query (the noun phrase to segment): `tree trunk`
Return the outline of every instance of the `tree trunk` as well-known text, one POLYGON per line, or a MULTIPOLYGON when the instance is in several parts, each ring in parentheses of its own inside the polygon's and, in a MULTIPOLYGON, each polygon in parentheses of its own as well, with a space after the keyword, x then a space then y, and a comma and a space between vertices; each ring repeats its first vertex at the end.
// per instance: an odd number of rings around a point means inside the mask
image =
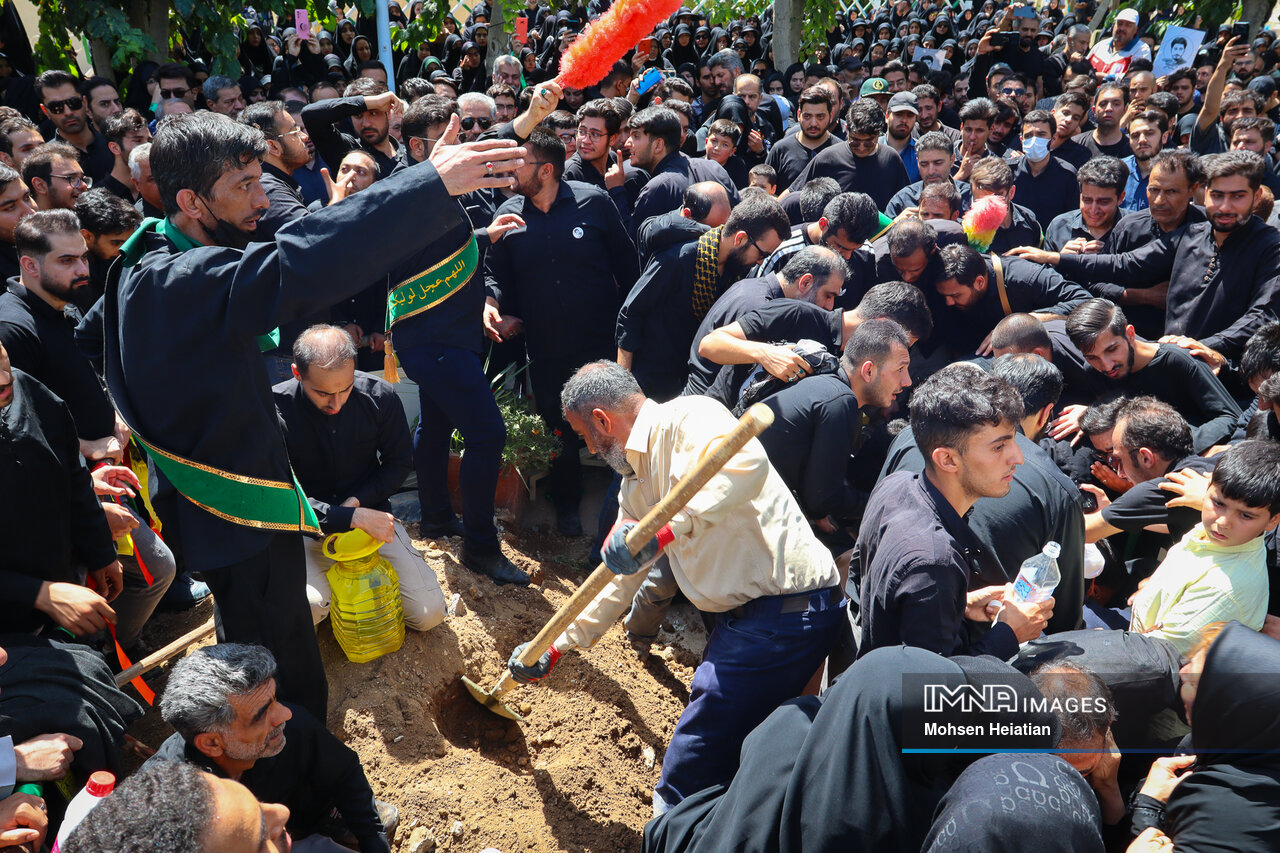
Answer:
POLYGON ((129 0, 127 8, 129 19, 132 25, 151 37, 155 45, 155 50, 150 58, 162 63, 169 61, 169 5, 167 0, 129 0))
POLYGON ((510 38, 504 23, 504 0, 493 0, 491 7, 488 48, 487 56, 488 72, 492 76, 494 62, 496 58, 509 52, 510 38))
POLYGON ((774 0, 774 24, 772 44, 775 67, 781 70, 798 61, 801 50, 805 0, 774 0))
POLYGON ((116 77, 111 64, 112 51, 102 39, 94 39, 89 42, 90 50, 90 58, 95 75, 105 77, 114 81, 116 77))
POLYGON ((1241 20, 1249 22, 1250 26, 1250 40, 1256 37, 1261 29, 1270 19, 1274 6, 1274 0, 1241 0, 1241 20))

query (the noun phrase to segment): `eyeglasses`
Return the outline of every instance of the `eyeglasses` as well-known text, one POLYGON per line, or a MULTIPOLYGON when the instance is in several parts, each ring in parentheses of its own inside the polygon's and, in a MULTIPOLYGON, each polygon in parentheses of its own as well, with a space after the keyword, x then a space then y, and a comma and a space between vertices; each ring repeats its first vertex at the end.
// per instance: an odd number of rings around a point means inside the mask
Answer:
POLYGON ((295 135, 300 135, 304 132, 304 128, 296 125, 293 129, 285 133, 276 135, 277 140, 282 140, 287 137, 295 135))
POLYGON ((593 141, 599 141, 607 137, 607 133, 601 131, 579 127, 575 134, 579 137, 589 139, 593 141))
POLYGON ((479 118, 467 117, 461 119, 460 125, 463 130, 470 130, 478 124, 482 130, 486 130, 490 128, 493 120, 486 118, 479 118))
POLYGON ((162 88, 159 90, 162 98, 167 99, 175 98, 180 99, 184 99, 191 89, 182 87, 177 87, 172 89, 168 89, 162 88))
POLYGON ((557 137, 563 142, 567 144, 575 141, 577 135, 576 132, 567 132, 563 133, 556 133, 557 137))
POLYGON ((426 147, 429 149, 438 143, 440 138, 439 137, 417 136, 412 138, 418 139, 424 142, 426 147))
POLYGON ((769 257, 770 253, 762 249, 758 244, 755 239, 749 239, 750 244, 757 252, 762 260, 769 257))
POLYGON ((51 174, 50 178, 57 178, 66 181, 70 187, 82 187, 88 190, 92 185, 92 179, 84 174, 76 175, 65 175, 51 174))
POLYGON ((45 106, 48 112, 52 115, 61 115, 65 110, 69 109, 73 111, 77 111, 83 108, 84 100, 82 96, 74 96, 61 100, 48 102, 45 106))

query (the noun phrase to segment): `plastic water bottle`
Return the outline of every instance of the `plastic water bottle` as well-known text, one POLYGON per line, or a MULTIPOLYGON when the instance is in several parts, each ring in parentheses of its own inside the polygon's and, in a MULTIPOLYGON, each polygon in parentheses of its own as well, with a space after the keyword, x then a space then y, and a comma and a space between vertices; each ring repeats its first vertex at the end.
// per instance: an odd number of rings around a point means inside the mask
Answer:
POLYGON ((1029 603, 1038 603, 1051 597, 1061 578, 1056 559, 1060 553, 1060 544, 1050 541, 1044 547, 1042 552, 1027 559, 1022 565, 1013 586, 1013 600, 1029 603))
POLYGON ((67 807, 63 821, 52 848, 53 853, 57 853, 70 835, 87 814, 112 792, 116 781, 114 775, 106 771, 97 771, 92 774, 84 788, 71 800, 67 807))

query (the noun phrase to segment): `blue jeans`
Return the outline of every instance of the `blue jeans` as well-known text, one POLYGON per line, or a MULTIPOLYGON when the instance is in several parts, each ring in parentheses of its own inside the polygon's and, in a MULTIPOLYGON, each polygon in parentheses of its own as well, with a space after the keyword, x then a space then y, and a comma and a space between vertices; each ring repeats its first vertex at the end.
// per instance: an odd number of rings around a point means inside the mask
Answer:
POLYGON ((449 440, 455 427, 461 434, 465 444, 460 471, 460 486, 466 545, 472 549, 490 553, 498 551, 498 540, 493 520, 495 492, 507 433, 478 354, 466 350, 436 345, 422 345, 399 350, 399 358, 407 376, 419 386, 420 418, 414 438, 414 459, 423 524, 442 524, 453 518, 448 487, 449 440))
POLYGON ((712 785, 730 781, 738 767, 741 745, 746 736, 782 703, 799 695, 830 650, 845 615, 845 604, 838 588, 809 593, 810 611, 787 613, 768 612, 781 602, 793 602, 798 596, 771 597, 748 603, 745 615, 717 614, 703 661, 694 673, 688 705, 677 723, 663 761, 662 773, 655 794, 669 806, 712 785))

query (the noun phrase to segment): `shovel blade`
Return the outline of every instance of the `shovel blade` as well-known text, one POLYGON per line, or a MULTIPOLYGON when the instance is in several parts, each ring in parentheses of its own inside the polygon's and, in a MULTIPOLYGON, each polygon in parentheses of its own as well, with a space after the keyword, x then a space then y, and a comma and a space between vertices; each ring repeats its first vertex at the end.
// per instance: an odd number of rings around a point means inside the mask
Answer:
POLYGON ((462 676, 462 681, 469 694, 480 704, 493 713, 508 719, 523 721, 524 717, 514 708, 502 701, 502 697, 487 691, 466 676, 462 676))

